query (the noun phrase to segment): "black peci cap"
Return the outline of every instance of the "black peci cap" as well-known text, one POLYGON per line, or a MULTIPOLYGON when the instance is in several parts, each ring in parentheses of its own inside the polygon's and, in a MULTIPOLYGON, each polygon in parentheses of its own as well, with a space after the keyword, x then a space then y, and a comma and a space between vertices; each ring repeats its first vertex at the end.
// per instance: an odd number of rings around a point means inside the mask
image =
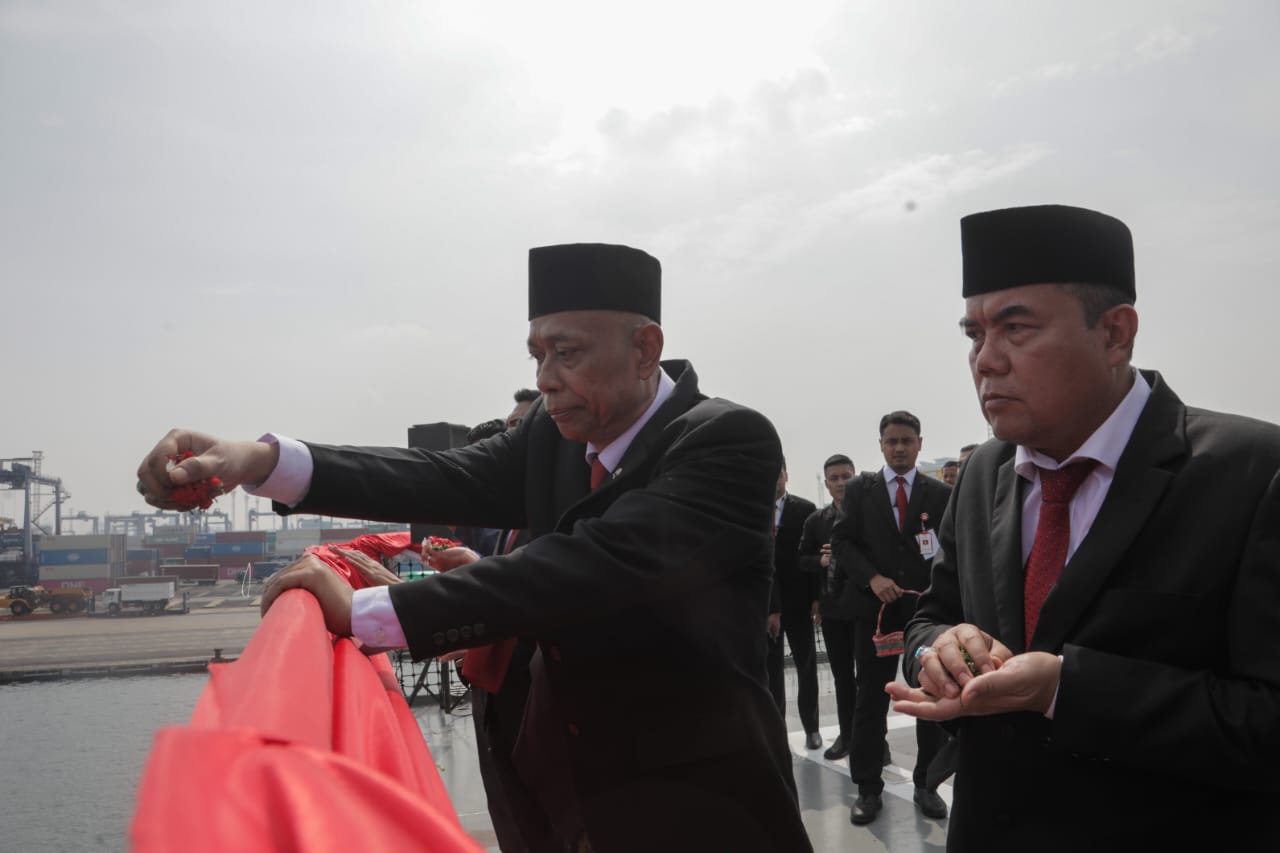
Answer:
POLYGON ((963 297, 968 297, 1025 285, 1052 283, 1096 284, 1115 288, 1136 299, 1132 236, 1127 226, 1116 218, 1088 209, 1056 205, 1044 205, 1002 209, 972 214, 961 219, 963 267, 963 297))
POLYGON ((529 253, 529 319, 556 312, 586 310, 611 310, 638 313, 660 323, 661 267, 657 259, 640 250, 620 245, 580 243, 546 246, 531 249, 529 253))

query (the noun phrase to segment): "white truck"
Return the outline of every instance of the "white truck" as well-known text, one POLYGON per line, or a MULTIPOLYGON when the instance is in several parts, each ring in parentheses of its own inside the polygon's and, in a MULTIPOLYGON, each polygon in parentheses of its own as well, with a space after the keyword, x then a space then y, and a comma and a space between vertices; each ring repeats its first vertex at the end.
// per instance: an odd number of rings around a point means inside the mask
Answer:
POLYGON ((166 609, 170 600, 176 597, 176 581, 170 578, 162 580, 158 579, 131 583, 114 588, 106 589, 102 594, 102 603, 111 615, 116 615, 126 609, 138 609, 145 613, 161 613, 166 609))

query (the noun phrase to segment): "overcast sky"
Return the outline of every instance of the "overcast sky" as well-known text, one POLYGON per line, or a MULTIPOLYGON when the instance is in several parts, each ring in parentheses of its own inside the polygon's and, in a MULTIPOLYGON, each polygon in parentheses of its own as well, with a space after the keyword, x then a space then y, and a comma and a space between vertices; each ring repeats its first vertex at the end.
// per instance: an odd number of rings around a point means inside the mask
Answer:
MULTIPOLYGON (((330 3, 0 2, 0 411, 0 459, 44 451, 44 473, 64 479, 70 512, 119 513, 148 509, 133 490, 136 463, 171 425, 248 439, 270 430, 323 442, 404 445, 409 424, 445 421, 468 425, 507 414, 514 389, 534 383, 525 343, 527 249, 557 242, 620 242, 646 249, 663 262, 666 356, 691 359, 706 392, 758 408, 775 422, 790 462, 793 490, 815 500, 821 460, 844 451, 862 468, 878 467, 877 422, 886 411, 906 407, 923 419, 923 458, 954 456, 962 444, 986 438, 956 321, 962 313, 958 219, 969 212, 1021 204, 1068 203, 1121 217, 1134 231, 1141 321, 1135 363, 1160 370, 1186 402, 1280 421, 1275 371, 1280 259, 1280 6, 1268 2, 842 3, 828 2, 330 3)), ((16 493, 0 491, 0 516, 22 517, 16 493)))

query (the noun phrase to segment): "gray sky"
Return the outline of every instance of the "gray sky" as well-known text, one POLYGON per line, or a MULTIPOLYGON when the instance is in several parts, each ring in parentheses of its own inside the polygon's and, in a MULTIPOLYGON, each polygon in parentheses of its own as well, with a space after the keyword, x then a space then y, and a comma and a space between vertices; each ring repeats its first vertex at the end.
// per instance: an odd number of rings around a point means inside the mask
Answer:
MULTIPOLYGON (((507 413, 515 388, 534 384, 524 344, 527 248, 557 242, 621 242, 647 249, 663 262, 666 355, 692 359, 705 391, 755 407, 774 419, 790 462, 793 491, 817 499, 816 471, 829 453, 848 452, 860 469, 878 466, 877 419, 905 407, 923 419, 924 457, 950 456, 985 435, 959 332, 959 217, 978 210, 1032 203, 1081 204, 1124 218, 1135 234, 1141 324, 1135 363, 1159 369, 1186 402, 1280 421, 1272 336, 1280 309, 1279 6, 1265 2, 1127 2, 848 4, 830 2, 468 3, 0 2, 0 367, 4 374, 0 459, 45 451, 44 473, 64 478, 72 511, 123 513, 147 508, 133 491, 136 463, 171 425, 245 439, 272 430, 323 442, 404 445, 407 425, 444 420, 468 425, 507 413)), ((14 492, 0 492, 0 516, 21 516, 14 492)))

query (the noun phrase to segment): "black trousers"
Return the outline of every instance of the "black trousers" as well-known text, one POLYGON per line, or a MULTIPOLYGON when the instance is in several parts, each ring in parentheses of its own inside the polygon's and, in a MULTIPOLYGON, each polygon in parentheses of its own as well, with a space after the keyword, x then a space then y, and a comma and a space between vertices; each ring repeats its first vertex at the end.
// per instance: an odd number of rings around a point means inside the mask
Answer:
POLYGON ((516 771, 512 761, 512 751, 518 734, 527 694, 527 673, 510 673, 509 681, 498 694, 492 694, 472 683, 471 698, 479 765, 489 813, 501 853, 562 853, 565 844, 557 838, 536 797, 516 771))
POLYGON ((767 667, 770 689, 780 713, 785 718, 785 687, 783 659, 783 635, 790 648, 796 668, 798 685, 797 709, 805 734, 817 732, 819 727, 817 673, 814 628, 810 614, 806 609, 803 614, 783 612, 781 622, 782 632, 777 639, 769 641, 767 667))
MULTIPOLYGON (((878 794, 885 788, 881 774, 890 698, 884 689, 885 684, 896 679, 901 656, 877 657, 872 637, 875 630, 875 619, 855 619, 855 659, 857 692, 853 722, 853 739, 850 760, 851 780, 857 784, 861 795, 878 794)), ((928 721, 916 720, 917 759, 913 771, 913 783, 920 787, 927 787, 927 768, 949 735, 938 724, 928 721)))
POLYGON ((853 620, 823 617, 821 626, 830 669, 833 677, 839 735, 846 744, 850 744, 853 734, 853 720, 857 691, 855 675, 855 640, 853 620))

